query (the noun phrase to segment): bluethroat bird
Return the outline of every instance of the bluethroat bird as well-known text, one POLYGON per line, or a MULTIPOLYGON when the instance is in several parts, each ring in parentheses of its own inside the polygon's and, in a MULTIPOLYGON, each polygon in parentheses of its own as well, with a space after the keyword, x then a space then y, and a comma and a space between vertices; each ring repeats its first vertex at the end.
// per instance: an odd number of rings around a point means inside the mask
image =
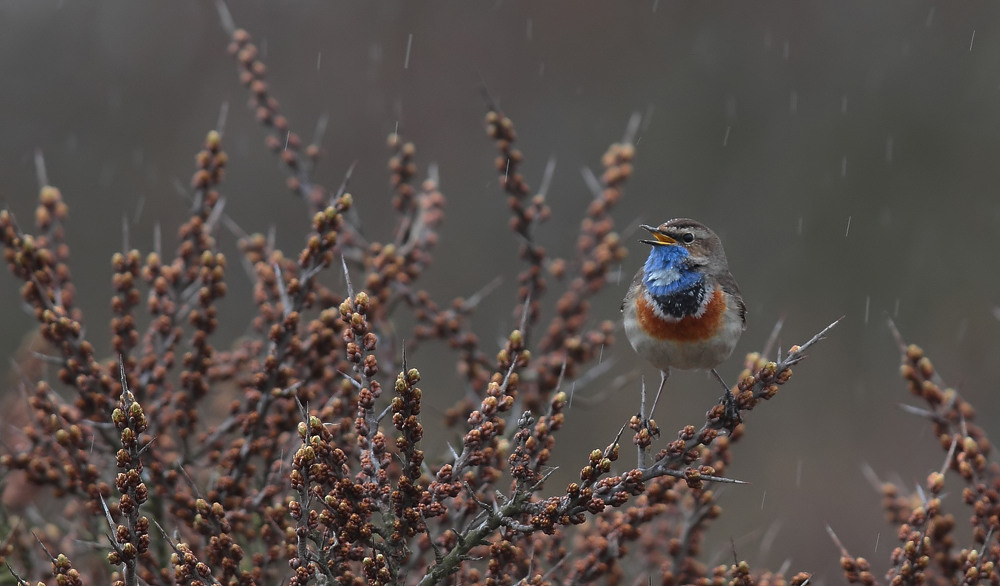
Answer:
POLYGON ((640 241, 653 246, 644 265, 639 269, 623 301, 624 326, 627 337, 637 353, 662 372, 658 396, 672 368, 710 370, 726 389, 725 402, 728 415, 740 420, 731 391, 714 368, 731 355, 746 325, 746 309, 738 285, 730 272, 721 240, 712 230, 697 221, 680 218, 671 220, 656 227, 641 225, 653 238, 640 241))

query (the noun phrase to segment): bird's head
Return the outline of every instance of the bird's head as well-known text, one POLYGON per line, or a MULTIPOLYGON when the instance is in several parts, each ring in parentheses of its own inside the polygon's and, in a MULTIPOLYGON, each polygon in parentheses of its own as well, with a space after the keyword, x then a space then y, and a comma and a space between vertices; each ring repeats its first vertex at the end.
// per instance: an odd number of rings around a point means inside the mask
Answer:
POLYGON ((707 265, 720 258, 725 263, 725 255, 721 241, 711 229, 696 221, 684 218, 677 218, 664 223, 656 227, 645 225, 640 226, 652 235, 654 239, 644 239, 640 241, 653 247, 651 254, 688 258, 688 264, 695 266, 707 265))
POLYGON ((652 290, 668 293, 679 288, 690 286, 705 274, 729 270, 721 241, 713 231, 699 222, 690 219, 678 218, 664 223, 656 227, 645 225, 640 226, 652 235, 652 239, 644 239, 640 241, 650 245, 652 248, 645 264, 645 284, 652 290))

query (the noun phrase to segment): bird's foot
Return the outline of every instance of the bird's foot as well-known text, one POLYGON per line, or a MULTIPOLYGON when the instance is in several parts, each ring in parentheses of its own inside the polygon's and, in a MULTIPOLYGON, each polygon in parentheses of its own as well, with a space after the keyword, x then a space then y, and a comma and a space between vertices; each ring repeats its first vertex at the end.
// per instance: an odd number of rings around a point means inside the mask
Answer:
POLYGON ((731 390, 727 388, 725 393, 719 403, 724 406, 723 422, 726 428, 731 432, 735 429, 735 427, 743 422, 739 407, 735 397, 731 390))
POLYGON ((633 425, 629 426, 638 434, 645 432, 649 438, 656 438, 660 436, 660 431, 655 421, 651 418, 637 415, 633 419, 633 425))
POLYGON ((742 424, 742 417, 735 397, 729 385, 724 380, 718 372, 713 368, 711 372, 724 389, 725 393, 719 403, 724 406, 723 422, 725 426, 731 433, 737 425, 742 424))

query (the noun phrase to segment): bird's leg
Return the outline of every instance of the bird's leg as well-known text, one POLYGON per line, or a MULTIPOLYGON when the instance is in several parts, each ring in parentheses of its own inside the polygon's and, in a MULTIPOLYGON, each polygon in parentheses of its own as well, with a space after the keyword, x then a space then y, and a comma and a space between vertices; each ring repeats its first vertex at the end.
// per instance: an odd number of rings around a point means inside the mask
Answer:
POLYGON ((724 380, 714 368, 710 370, 725 390, 725 394, 720 402, 725 406, 725 416, 728 421, 735 422, 734 425, 742 423, 742 418, 734 396, 729 385, 724 380))
POLYGON ((649 418, 652 419, 656 406, 663 390, 667 379, 669 376, 669 370, 661 370, 661 379, 659 387, 651 407, 649 414, 649 418))

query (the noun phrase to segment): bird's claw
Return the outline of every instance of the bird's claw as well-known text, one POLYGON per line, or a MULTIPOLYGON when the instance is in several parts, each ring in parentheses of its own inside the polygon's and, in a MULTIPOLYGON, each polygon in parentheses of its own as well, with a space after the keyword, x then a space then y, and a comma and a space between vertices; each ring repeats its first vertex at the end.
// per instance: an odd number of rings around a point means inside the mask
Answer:
POLYGON ((637 433, 637 438, 644 430, 646 433, 646 437, 650 439, 660 437, 660 430, 655 421, 650 417, 644 417, 641 413, 632 417, 629 427, 637 433))
POLYGON ((660 431, 656 423, 653 419, 649 418, 642 418, 640 426, 640 430, 646 430, 652 438, 656 438, 660 436, 660 431))
POLYGON ((731 390, 727 388, 725 393, 719 403, 724 406, 724 422, 727 429, 731 432, 735 427, 743 422, 741 414, 735 397, 731 390))

